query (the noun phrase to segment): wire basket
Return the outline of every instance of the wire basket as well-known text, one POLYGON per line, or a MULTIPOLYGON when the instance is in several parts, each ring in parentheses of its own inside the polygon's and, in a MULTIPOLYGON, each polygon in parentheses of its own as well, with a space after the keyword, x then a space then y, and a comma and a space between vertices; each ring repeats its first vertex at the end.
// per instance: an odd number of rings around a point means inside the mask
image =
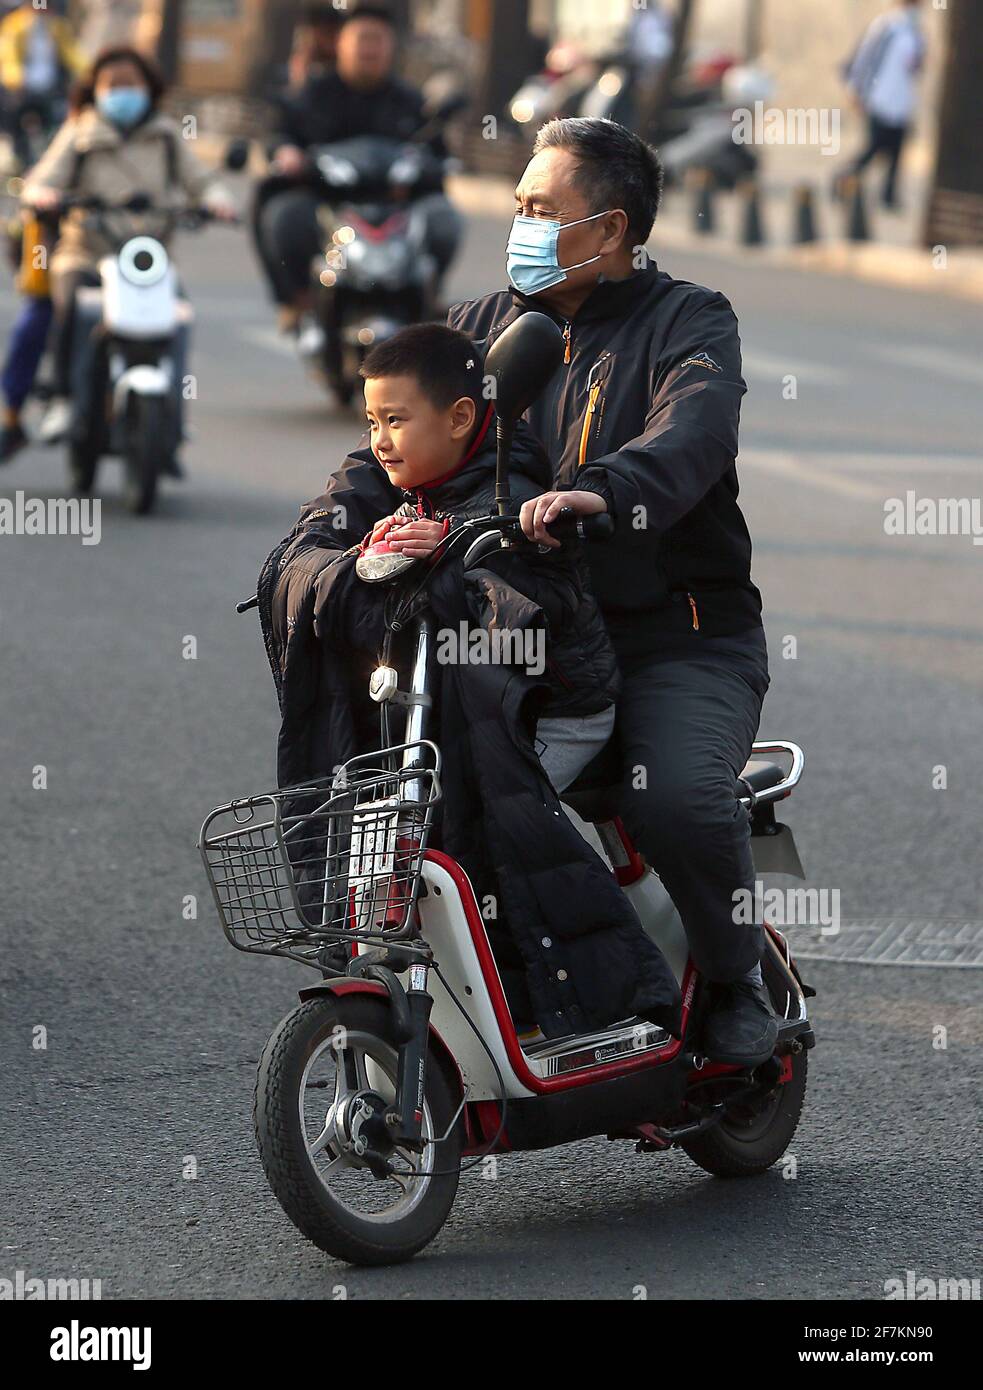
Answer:
POLYGON ((440 798, 438 749, 427 740, 353 758, 341 767, 335 777, 232 802, 213 811, 202 827, 199 846, 224 932, 233 945, 248 952, 288 956, 312 964, 324 964, 326 946, 359 941, 380 944, 419 936, 417 901, 424 858, 435 808, 440 798))

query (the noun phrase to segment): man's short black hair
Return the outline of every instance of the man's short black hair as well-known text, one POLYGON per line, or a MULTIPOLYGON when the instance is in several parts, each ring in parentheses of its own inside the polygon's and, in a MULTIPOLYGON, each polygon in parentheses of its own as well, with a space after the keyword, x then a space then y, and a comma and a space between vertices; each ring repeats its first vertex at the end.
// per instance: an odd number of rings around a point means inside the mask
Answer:
POLYGON ((643 246, 650 236, 660 205, 663 181, 662 165, 656 150, 625 127, 611 120, 599 118, 570 117, 552 119, 538 130, 533 148, 534 155, 551 148, 568 149, 578 162, 573 184, 585 195, 591 212, 622 208, 628 217, 627 240, 629 246, 643 246))
POLYGON ((358 19, 371 18, 386 24, 395 31, 396 27, 396 18, 389 8, 381 4, 366 3, 357 5, 357 7, 348 11, 344 16, 346 24, 358 19))
POLYGON ((385 377, 406 376, 415 380, 422 394, 436 409, 446 409, 463 396, 473 398, 479 420, 488 405, 483 394, 483 371, 481 358, 473 343, 465 334, 444 325, 430 323, 408 326, 371 350, 360 367, 360 375, 367 380, 385 377))
POLYGON ((316 28, 340 28, 348 17, 346 11, 323 1, 319 3, 306 4, 300 11, 295 27, 316 28))

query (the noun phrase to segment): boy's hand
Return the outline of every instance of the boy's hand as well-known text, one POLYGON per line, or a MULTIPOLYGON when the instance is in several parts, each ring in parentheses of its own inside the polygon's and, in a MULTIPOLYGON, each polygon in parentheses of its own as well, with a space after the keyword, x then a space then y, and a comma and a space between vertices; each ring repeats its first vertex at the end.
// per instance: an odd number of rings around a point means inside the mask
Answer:
POLYGON ((445 533, 444 523, 426 519, 420 519, 411 521, 391 531, 387 537, 390 549, 412 558, 424 558, 430 555, 445 533))
POLYGON ((564 509, 568 508, 579 515, 586 516, 606 511, 607 507, 603 498, 592 492, 573 490, 564 492, 550 491, 524 503, 520 511, 520 523, 523 532, 528 539, 556 549, 561 543, 544 530, 546 525, 556 520, 564 509))
POLYGON ((374 544, 383 539, 395 523, 395 518, 391 515, 381 519, 374 525, 370 535, 369 544, 374 544))

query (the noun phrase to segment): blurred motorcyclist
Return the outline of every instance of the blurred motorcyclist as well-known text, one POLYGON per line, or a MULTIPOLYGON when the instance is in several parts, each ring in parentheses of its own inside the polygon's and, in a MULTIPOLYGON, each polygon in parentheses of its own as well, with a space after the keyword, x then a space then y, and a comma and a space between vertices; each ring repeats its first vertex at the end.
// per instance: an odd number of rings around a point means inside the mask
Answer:
POLYGON ((311 5, 303 10, 294 30, 287 72, 289 93, 300 91, 309 78, 329 72, 335 68, 338 33, 344 21, 344 13, 333 5, 311 5))
POLYGON ((62 113, 59 109, 71 79, 85 71, 85 58, 75 39, 71 26, 54 0, 40 7, 26 0, 0 20, 0 89, 2 93, 4 126, 11 140, 15 156, 21 168, 31 163, 31 148, 26 119, 33 117, 46 131, 54 126, 62 113))
MULTIPOLYGON (((178 210, 190 203, 202 203, 223 220, 235 218, 235 209, 227 192, 193 153, 177 122, 157 109, 165 86, 147 58, 130 47, 107 48, 98 56, 73 99, 72 112, 35 168, 29 172, 21 198, 27 207, 54 214, 68 196, 99 198, 109 206, 118 206, 142 194, 153 208, 178 210)), ((98 260, 113 250, 82 208, 66 214, 51 259, 51 293, 55 308, 52 349, 55 393, 40 433, 48 441, 58 437, 69 421, 68 402, 75 294, 82 285, 99 285, 98 260)))
MULTIPOLYGON (((280 100, 277 128, 269 145, 273 173, 258 187, 253 224, 258 253, 279 311, 282 331, 295 332, 304 313, 310 308, 310 263, 323 246, 316 213, 321 199, 309 175, 307 149, 364 134, 409 140, 424 124, 422 94, 393 75, 396 37, 392 16, 381 6, 362 5, 347 16, 338 35, 335 71, 312 69, 301 87, 280 100)), ((460 238, 460 218, 447 198, 438 192, 419 203, 426 219, 428 242, 441 275, 451 262, 460 238)))

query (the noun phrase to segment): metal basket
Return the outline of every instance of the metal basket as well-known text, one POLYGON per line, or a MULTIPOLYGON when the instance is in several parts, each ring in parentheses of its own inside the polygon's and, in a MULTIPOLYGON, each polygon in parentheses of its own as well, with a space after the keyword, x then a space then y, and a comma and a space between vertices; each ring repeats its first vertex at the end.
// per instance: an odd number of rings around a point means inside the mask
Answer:
POLYGON ((323 964, 325 946, 362 941, 378 945, 419 935, 416 907, 423 861, 435 808, 440 798, 438 749, 427 740, 353 758, 341 767, 335 777, 232 802, 213 811, 202 827, 199 846, 224 932, 233 945, 244 951, 293 957, 311 964, 323 964))

